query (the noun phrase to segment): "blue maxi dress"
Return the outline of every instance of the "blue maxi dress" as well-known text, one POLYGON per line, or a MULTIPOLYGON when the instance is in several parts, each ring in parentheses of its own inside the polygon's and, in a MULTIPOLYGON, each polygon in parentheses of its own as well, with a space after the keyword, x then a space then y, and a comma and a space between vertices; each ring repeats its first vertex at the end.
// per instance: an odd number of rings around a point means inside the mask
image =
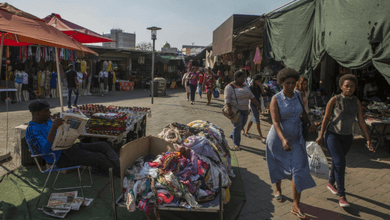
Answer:
POLYGON ((301 116, 303 109, 298 99, 299 92, 295 92, 294 96, 290 99, 284 95, 283 90, 275 95, 278 105, 281 118, 281 125, 282 131, 285 137, 289 142, 292 147, 292 151, 285 151, 282 145, 282 143, 273 126, 271 128, 267 136, 266 149, 266 157, 271 180, 272 183, 276 183, 283 179, 292 178, 296 186, 298 192, 300 193, 305 189, 312 188, 316 185, 310 173, 306 149, 306 144, 302 134, 301 116))

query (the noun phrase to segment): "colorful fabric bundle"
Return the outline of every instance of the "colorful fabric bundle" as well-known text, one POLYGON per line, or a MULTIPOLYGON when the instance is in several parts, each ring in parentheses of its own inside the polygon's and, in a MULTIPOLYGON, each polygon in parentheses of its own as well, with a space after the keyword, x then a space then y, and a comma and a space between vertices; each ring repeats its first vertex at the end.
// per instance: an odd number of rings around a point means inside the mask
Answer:
MULTIPOLYGON (((140 210, 150 213, 153 207, 149 204, 154 204, 155 211, 158 215, 158 206, 172 206, 192 208, 196 209, 199 205, 198 202, 207 202, 215 199, 218 194, 223 197, 226 204, 230 198, 229 188, 231 184, 229 175, 234 176, 230 164, 230 155, 224 149, 228 148, 224 136, 224 132, 217 126, 209 122, 201 121, 195 121, 185 125, 174 123, 169 125, 164 131, 174 130, 176 134, 181 138, 185 137, 178 147, 178 152, 167 152, 151 157, 151 155, 138 158, 132 167, 129 167, 126 172, 126 176, 123 182, 125 196, 131 203, 133 200, 140 210), (219 188, 219 174, 222 174, 222 192, 219 188), (134 195, 126 195, 126 194, 134 192, 134 195), (185 132, 185 136, 180 135, 185 132)), ((133 211, 131 204, 128 204, 128 210, 133 211)), ((178 143, 179 138, 173 142, 178 143)))

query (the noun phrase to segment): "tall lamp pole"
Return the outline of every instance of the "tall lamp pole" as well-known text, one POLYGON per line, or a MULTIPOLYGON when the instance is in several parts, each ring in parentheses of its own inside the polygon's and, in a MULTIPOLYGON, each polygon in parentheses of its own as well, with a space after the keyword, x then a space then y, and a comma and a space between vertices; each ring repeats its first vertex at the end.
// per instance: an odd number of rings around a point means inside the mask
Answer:
POLYGON ((151 30, 151 38, 153 41, 152 61, 152 79, 150 84, 151 88, 151 104, 153 104, 154 92, 154 72, 155 54, 155 42, 157 35, 157 30, 161 30, 161 28, 153 26, 154 27, 150 27, 146 29, 149 30, 151 30))

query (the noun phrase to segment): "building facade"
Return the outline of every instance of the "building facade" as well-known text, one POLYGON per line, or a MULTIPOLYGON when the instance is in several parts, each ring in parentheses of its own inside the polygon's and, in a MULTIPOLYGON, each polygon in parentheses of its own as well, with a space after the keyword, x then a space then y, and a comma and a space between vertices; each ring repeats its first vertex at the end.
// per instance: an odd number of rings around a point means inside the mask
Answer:
POLYGON ((174 47, 171 47, 169 43, 167 41, 166 44, 161 48, 161 52, 164 53, 169 53, 176 54, 178 51, 178 49, 174 47))
POLYGON ((197 54, 203 51, 206 47, 206 46, 187 45, 183 45, 182 48, 182 54, 189 56, 192 56, 197 54))
POLYGON ((107 37, 115 41, 113 42, 103 43, 103 47, 116 48, 135 48, 136 44, 136 34, 134 33, 128 33, 124 32, 120 29, 111 29, 110 33, 108 34, 103 34, 103 36, 107 37))

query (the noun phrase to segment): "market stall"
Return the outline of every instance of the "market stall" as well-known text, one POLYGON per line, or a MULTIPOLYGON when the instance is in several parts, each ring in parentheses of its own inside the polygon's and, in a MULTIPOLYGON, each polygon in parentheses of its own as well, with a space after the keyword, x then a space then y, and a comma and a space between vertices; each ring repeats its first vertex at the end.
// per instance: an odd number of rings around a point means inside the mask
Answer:
POLYGON ((82 114, 90 119, 88 123, 79 138, 82 140, 88 138, 101 138, 118 145, 125 137, 126 142, 144 136, 146 132, 146 118, 151 116, 151 111, 149 108, 131 107, 107 106, 91 104, 81 105, 79 108, 74 108, 65 112, 69 113, 82 114))
MULTIPOLYGON (((157 219, 159 219, 159 210, 195 212, 214 212, 219 214, 220 219, 223 219, 223 205, 230 201, 230 190, 231 182, 230 177, 235 177, 231 165, 231 157, 226 139, 223 130, 213 123, 197 120, 186 125, 175 123, 169 125, 156 137, 145 137, 129 143, 121 148, 120 156, 122 193, 120 198, 112 205, 116 214, 116 207, 126 207, 130 213, 137 209, 145 212, 148 217, 153 210, 157 219)), ((110 185, 114 196, 114 186, 110 185)))

